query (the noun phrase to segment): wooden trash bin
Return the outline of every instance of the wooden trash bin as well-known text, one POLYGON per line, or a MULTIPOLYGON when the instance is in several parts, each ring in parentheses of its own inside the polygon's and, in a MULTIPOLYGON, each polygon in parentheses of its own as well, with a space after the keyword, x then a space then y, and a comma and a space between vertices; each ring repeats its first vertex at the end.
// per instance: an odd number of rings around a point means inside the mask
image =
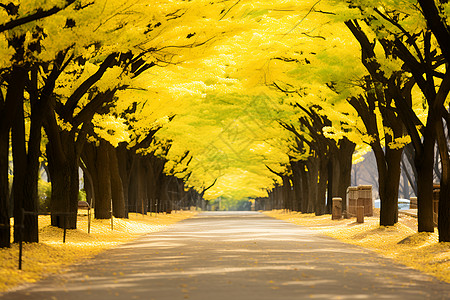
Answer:
POLYGON ((354 187, 350 186, 352 187, 348 187, 347 192, 347 211, 349 216, 356 216, 356 212, 358 193, 358 187, 354 187))
POLYGON ((363 206, 364 208, 364 216, 373 216, 373 207, 372 190, 372 186, 370 185, 362 185, 358 186, 358 191, 357 206, 363 206))

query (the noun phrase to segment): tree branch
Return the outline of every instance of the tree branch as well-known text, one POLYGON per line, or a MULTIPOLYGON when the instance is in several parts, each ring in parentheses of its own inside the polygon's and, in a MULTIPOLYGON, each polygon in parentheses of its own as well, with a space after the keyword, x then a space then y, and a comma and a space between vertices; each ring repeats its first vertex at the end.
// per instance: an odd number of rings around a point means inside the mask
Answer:
POLYGON ((43 10, 40 8, 33 14, 31 15, 16 19, 0 25, 0 33, 14 28, 25 24, 31 22, 39 20, 55 14, 71 5, 71 4, 75 2, 75 0, 67 0, 65 5, 61 7, 54 6, 54 7, 48 10, 43 10))

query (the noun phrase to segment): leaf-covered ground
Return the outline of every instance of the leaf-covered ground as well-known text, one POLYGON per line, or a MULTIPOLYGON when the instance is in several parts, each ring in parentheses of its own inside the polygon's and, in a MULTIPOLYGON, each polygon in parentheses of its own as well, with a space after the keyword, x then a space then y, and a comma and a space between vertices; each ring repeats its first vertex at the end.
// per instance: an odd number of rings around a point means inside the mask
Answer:
POLYGON ((355 218, 349 219, 331 220, 331 215, 316 216, 313 214, 305 214, 278 210, 265 213, 267 215, 299 225, 306 226, 347 243, 358 245, 377 252, 384 256, 389 257, 401 263, 413 268, 429 274, 439 279, 450 283, 450 243, 439 243, 437 229, 432 233, 419 233, 413 228, 417 228, 417 219, 406 216, 399 216, 399 222, 395 226, 385 227, 379 226, 379 217, 365 217, 365 222, 361 224, 356 223, 355 218))
POLYGON ((77 230, 67 230, 66 243, 63 244, 63 230, 50 226, 50 216, 39 216, 40 235, 39 233, 40 243, 23 244, 23 255, 22 270, 18 270, 18 259, 19 247, 14 243, 10 249, 0 249, 0 292, 8 290, 20 284, 34 282, 51 273, 61 272, 65 266, 75 263, 81 263, 101 251, 131 240, 143 234, 161 230, 169 225, 193 216, 195 212, 184 211, 170 214, 145 215, 130 213, 129 219, 113 219, 113 230, 111 230, 111 219, 103 220, 93 219, 91 225, 91 233, 87 234, 87 216, 79 216, 77 230))

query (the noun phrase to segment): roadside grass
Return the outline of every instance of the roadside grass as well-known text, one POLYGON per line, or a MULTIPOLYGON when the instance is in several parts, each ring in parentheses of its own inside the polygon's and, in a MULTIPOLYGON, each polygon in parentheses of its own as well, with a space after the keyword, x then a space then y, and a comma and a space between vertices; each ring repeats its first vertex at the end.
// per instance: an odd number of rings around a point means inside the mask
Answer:
POLYGON ((18 244, 12 244, 12 248, 0 248, 0 292, 4 292, 21 284, 34 282, 50 274, 64 271, 64 267, 74 263, 80 263, 107 249, 132 240, 143 234, 162 230, 168 226, 182 220, 194 216, 196 212, 186 211, 177 211, 170 214, 146 215, 130 213, 128 219, 113 219, 113 230, 111 230, 111 219, 101 220, 92 218, 90 234, 87 233, 88 220, 84 210, 80 212, 82 216, 78 216, 77 229, 66 231, 66 243, 63 243, 63 229, 50 226, 50 216, 39 216, 39 243, 23 243, 23 252, 22 270, 18 270, 18 264, 19 248, 18 244))
POLYGON ((294 212, 286 212, 283 210, 275 210, 273 211, 265 212, 266 215, 293 223, 299 225, 305 226, 347 243, 357 245, 374 251, 382 255, 393 259, 398 262, 431 275, 443 281, 450 283, 450 243, 439 243, 437 229, 432 233, 418 233, 416 229, 417 227, 417 219, 406 216, 399 216, 399 222, 394 226, 385 227, 379 225, 379 217, 364 217, 364 223, 360 224, 356 223, 355 218, 349 219, 331 220, 331 215, 316 216, 313 214, 305 214, 294 212))

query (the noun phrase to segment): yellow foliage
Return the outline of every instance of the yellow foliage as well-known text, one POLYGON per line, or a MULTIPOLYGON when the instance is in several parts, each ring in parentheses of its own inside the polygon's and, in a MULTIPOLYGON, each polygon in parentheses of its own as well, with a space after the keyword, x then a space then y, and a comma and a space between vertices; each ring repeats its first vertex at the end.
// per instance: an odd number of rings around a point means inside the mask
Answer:
POLYGON ((66 243, 62 243, 63 233, 62 229, 50 226, 50 216, 39 216, 39 233, 40 243, 24 243, 23 251, 22 271, 18 270, 18 244, 13 244, 11 248, 0 248, 0 292, 10 289, 17 285, 36 281, 52 273, 63 272, 65 267, 71 264, 89 259, 100 252, 131 240, 141 235, 161 230, 171 224, 193 216, 196 212, 175 211, 171 214, 146 215, 130 214, 128 219, 113 219, 113 230, 111 230, 111 219, 103 220, 93 219, 91 225, 91 234, 87 233, 87 215, 78 216, 77 229, 73 230, 67 230, 66 243))
POLYGON ((100 137, 104 139, 109 142, 112 146, 117 147, 118 144, 122 142, 129 142, 130 140, 129 132, 127 130, 127 126, 124 119, 120 118, 116 118, 115 116, 111 115, 94 115, 93 121, 94 128, 94 132, 100 137))
POLYGON ((373 250, 384 256, 391 258, 410 267, 432 275, 443 281, 450 283, 450 243, 439 243, 437 228, 434 233, 419 233, 410 227, 417 228, 417 219, 405 216, 399 216, 399 222, 395 226, 385 227, 379 226, 379 217, 364 217, 364 224, 357 224, 354 219, 331 220, 331 215, 315 216, 314 214, 288 213, 281 211, 272 211, 266 213, 267 215, 299 225, 306 226, 313 229, 344 242, 356 245, 373 250))

